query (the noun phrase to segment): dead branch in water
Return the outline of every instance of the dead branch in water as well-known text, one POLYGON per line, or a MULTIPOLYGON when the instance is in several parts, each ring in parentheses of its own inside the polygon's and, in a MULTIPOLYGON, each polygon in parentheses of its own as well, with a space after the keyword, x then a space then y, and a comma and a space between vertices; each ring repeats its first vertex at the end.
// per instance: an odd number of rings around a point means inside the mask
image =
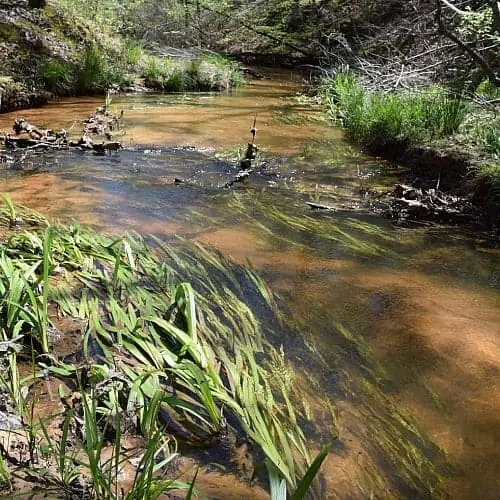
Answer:
POLYGON ((337 208, 332 206, 320 204, 312 202, 306 202, 304 203, 311 207, 311 209, 316 210, 324 210, 335 211, 338 209, 337 208))
POLYGON ((252 142, 248 143, 246 152, 244 157, 240 161, 240 170, 232 180, 226 183, 224 187, 227 188, 232 187, 236 183, 242 182, 248 178, 253 171, 252 167, 257 155, 258 150, 259 150, 255 143, 255 139, 257 131, 256 125, 257 121, 257 117, 255 115, 253 125, 250 131, 252 135, 252 142))
POLYGON ((94 142, 90 135, 98 135, 109 139, 113 138, 111 132, 120 128, 123 115, 123 110, 119 116, 111 114, 103 108, 97 108, 95 113, 91 115, 88 119, 84 121, 84 129, 82 137, 78 140, 68 141, 68 132, 63 129, 57 132, 50 129, 44 130, 41 129, 22 118, 15 120, 13 126, 15 137, 8 134, 3 137, 5 148, 30 150, 39 149, 48 149, 59 150, 73 148, 86 151, 92 151, 98 154, 104 154, 108 151, 117 151, 124 148, 120 142, 111 140, 99 142, 94 142))

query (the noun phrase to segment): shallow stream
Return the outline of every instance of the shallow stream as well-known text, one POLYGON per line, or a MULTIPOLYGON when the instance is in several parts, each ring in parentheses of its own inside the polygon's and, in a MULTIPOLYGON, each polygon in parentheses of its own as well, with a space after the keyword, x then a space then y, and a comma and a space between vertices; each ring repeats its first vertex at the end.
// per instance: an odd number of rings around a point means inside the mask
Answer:
MULTIPOLYGON (((282 336, 285 350, 298 373, 294 382, 306 388, 310 398, 306 403, 321 432, 309 434, 315 449, 331 434, 340 436, 324 468, 328 498, 499 498, 500 492, 500 252, 497 244, 481 234, 451 226, 423 225, 415 227, 401 227, 372 212, 364 194, 371 189, 387 189, 397 172, 382 162, 363 154, 344 139, 342 132, 326 122, 320 110, 298 98, 299 85, 293 73, 277 72, 229 94, 130 95, 113 98, 112 108, 124 111, 124 130, 116 135, 128 149, 102 157, 87 153, 61 152, 31 155, 0 169, 0 192, 9 192, 13 200, 61 221, 76 219, 95 228, 118 234, 128 231, 157 235, 174 242, 177 235, 210 245, 236 260, 257 266, 278 296, 302 338, 282 336), (258 129, 256 141, 261 150, 257 172, 231 189, 222 188, 239 170, 233 158, 246 147, 255 115, 258 129), (304 202, 313 201, 339 207, 336 212, 313 212, 304 202), (338 426, 324 408, 326 398, 333 402, 338 426), (305 339, 309 349, 307 356, 301 351, 305 339), (182 178, 186 182, 176 186, 174 178, 182 178)), ((84 119, 102 102, 94 97, 57 101, 44 108, 0 115, 0 131, 9 130, 14 118, 22 116, 41 127, 65 128, 77 136, 84 119)), ((224 484, 212 498, 240 498, 246 494, 241 485, 224 484)))

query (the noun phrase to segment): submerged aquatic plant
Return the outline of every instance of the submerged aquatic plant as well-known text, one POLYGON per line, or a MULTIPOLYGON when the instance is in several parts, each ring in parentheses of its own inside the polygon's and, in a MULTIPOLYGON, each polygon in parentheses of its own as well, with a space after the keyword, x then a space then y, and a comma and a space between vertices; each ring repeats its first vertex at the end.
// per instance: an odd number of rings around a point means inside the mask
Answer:
MULTIPOLYGON (((46 448, 47 453, 58 457, 58 471, 51 476, 53 482, 69 486, 77 474, 72 462, 88 470, 92 478, 91 487, 95 498, 118 498, 116 478, 122 462, 121 435, 127 419, 136 420, 148 444, 129 498, 151 498, 176 484, 169 479, 156 480, 161 454, 170 458, 162 421, 168 414, 169 429, 181 438, 202 443, 217 438, 218 432, 228 426, 226 414, 230 414, 293 491, 311 462, 286 383, 274 384, 272 375, 256 361, 256 354, 264 349, 272 356, 274 348, 266 342, 263 326, 252 311, 250 303, 269 320, 267 328, 280 324, 281 319, 272 294, 255 271, 223 260, 196 243, 177 252, 160 240, 152 248, 138 234, 112 239, 89 231, 76 224, 67 227, 49 226, 41 219, 41 228, 12 234, 0 248, 0 265, 4 271, 0 280, 0 324, 8 340, 20 333, 33 340, 41 355, 50 352, 48 304, 52 304, 60 314, 83 321, 82 352, 91 364, 70 364, 50 355, 36 360, 41 370, 80 388, 81 400, 80 410, 73 412, 70 421, 83 421, 83 437, 79 451, 85 458, 75 458, 64 442, 46 448), (103 467, 102 452, 111 430, 114 451, 103 467)), ((73 423, 62 423, 65 440, 73 423)), ((46 443, 51 438, 41 427, 46 443)), ((61 390, 63 402, 68 396, 61 390)))

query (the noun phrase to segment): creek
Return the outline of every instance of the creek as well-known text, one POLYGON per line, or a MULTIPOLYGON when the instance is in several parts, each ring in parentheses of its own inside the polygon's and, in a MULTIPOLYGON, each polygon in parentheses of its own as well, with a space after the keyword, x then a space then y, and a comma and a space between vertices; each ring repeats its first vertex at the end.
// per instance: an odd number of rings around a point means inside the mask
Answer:
MULTIPOLYGON (((22 156, 0 171, 0 191, 9 193, 15 203, 23 204, 63 223, 75 218, 83 224, 117 235, 130 230, 155 235, 174 243, 178 235, 214 247, 239 262, 251 261, 270 285, 302 339, 282 333, 285 351, 296 370, 295 382, 307 388, 307 406, 320 431, 309 433, 314 449, 331 434, 340 436, 323 468, 328 498, 498 498, 500 487, 500 257, 498 245, 480 233, 453 226, 428 224, 409 227, 395 224, 370 210, 366 191, 389 189, 399 170, 365 154, 348 143, 341 131, 326 122, 320 109, 298 97, 300 86, 294 74, 276 71, 229 94, 126 95, 113 98, 112 109, 123 110, 125 127, 118 138, 127 149, 104 156, 64 151, 22 156), (239 147, 243 154, 255 115, 258 129, 256 141, 263 152, 257 172, 231 189, 222 188, 239 170, 234 158, 239 147), (306 200, 338 206, 337 212, 311 211, 306 200), (325 407, 325 399, 331 400, 338 424, 325 407), (184 178, 185 184, 175 185, 174 178, 184 178)), ((0 115, 0 130, 9 130, 14 119, 22 116, 38 126, 80 131, 80 123, 103 101, 95 97, 59 100, 42 108, 0 115)), ((239 485, 228 484, 212 498, 241 498, 246 495, 239 485)))

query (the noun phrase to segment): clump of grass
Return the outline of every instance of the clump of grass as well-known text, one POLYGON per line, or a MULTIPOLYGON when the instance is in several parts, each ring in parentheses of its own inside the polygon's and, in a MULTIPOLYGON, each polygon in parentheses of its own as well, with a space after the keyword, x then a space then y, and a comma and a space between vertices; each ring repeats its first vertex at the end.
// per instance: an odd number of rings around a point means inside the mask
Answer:
POLYGON ((124 57, 126 64, 133 66, 137 65, 143 57, 144 53, 141 45, 134 40, 126 39, 124 43, 123 52, 124 57))
POLYGON ((172 70, 165 78, 162 85, 163 89, 167 92, 181 92, 185 90, 189 87, 189 80, 186 74, 182 69, 178 68, 173 68, 172 70))
POLYGON ((198 62, 197 67, 197 75, 199 87, 209 90, 226 90, 232 87, 237 87, 245 84, 245 80, 243 74, 240 69, 238 64, 218 54, 208 54, 203 56, 198 62))
POLYGON ((154 88, 163 89, 163 80, 165 72, 165 61, 163 61, 159 58, 155 56, 151 56, 147 58, 146 66, 143 69, 142 75, 145 79, 145 82, 147 86, 154 88))
POLYGON ((232 87, 244 84, 244 77, 237 64, 220 56, 210 55, 189 61, 173 61, 167 58, 161 58, 154 56, 150 56, 142 72, 148 86, 169 92, 196 91, 215 91, 226 90, 232 87))
POLYGON ((482 145, 484 149, 498 160, 500 161, 500 116, 490 120, 491 121, 478 123, 473 127, 472 136, 473 141, 477 144, 482 145))
POLYGON ((77 70, 75 87, 77 94, 84 94, 103 93, 109 85, 125 83, 127 80, 123 68, 119 62, 114 62, 108 61, 101 48, 95 45, 91 45, 86 48, 84 52, 80 63, 77 70))
POLYGON ((94 46, 90 46, 85 49, 77 77, 77 88, 79 92, 83 94, 96 91, 100 88, 101 91, 107 78, 107 69, 106 62, 102 54, 98 48, 94 46))
POLYGON ((457 132, 467 113, 467 105, 460 97, 445 89, 433 89, 422 92, 401 92, 387 93, 366 91, 353 73, 340 73, 333 78, 323 82, 323 90, 327 111, 331 118, 341 123, 352 138, 369 146, 378 146, 392 142, 398 142, 407 146, 430 140, 443 138, 457 132))
POLYGON ((70 95, 74 87, 74 82, 73 78, 74 68, 70 63, 56 58, 47 61, 41 64, 37 69, 37 74, 43 88, 48 91, 57 96, 70 95))
POLYGON ((495 99, 500 98, 500 88, 493 84, 489 79, 485 79, 480 83, 476 89, 476 92, 488 98, 495 99))

